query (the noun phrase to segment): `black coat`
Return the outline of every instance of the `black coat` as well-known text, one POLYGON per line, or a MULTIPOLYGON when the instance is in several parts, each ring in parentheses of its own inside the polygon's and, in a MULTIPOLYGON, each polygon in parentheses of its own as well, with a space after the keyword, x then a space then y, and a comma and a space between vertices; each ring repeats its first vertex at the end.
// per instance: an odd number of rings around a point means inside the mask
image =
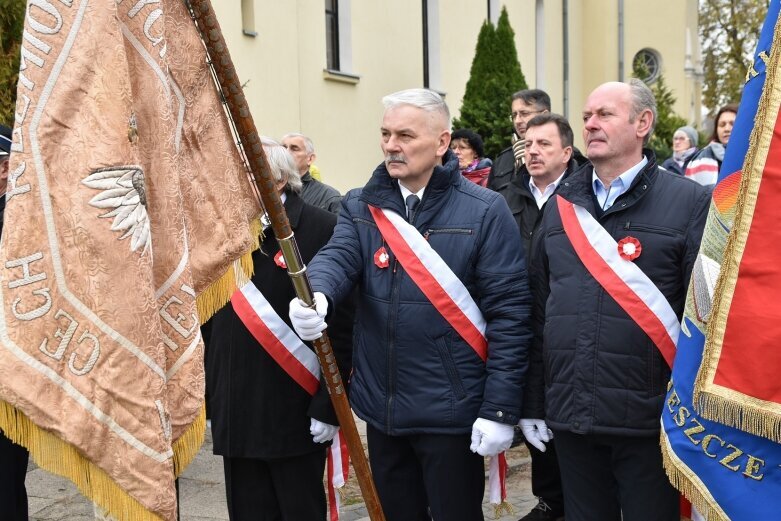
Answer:
MULTIPOLYGON (((579 259, 565 233, 555 197, 545 207, 540 227, 533 240, 530 276, 534 304, 532 313, 534 335, 524 413, 527 418, 545 418, 552 428, 583 434, 654 435, 659 432, 659 420, 670 372, 658 349, 644 332, 590 274, 579 259)), ((597 218, 594 202, 591 165, 584 166, 562 183, 557 195, 586 209, 617 242, 628 235, 637 238, 642 246, 642 254, 633 262, 653 281, 679 317, 682 313, 691 272, 697 255, 710 200, 709 190, 695 182, 657 167, 652 150, 644 150, 649 163, 637 176, 627 192, 618 197, 614 205, 597 218)))
MULTIPOLYGON (((530 175, 524 164, 513 177, 508 184, 499 190, 507 202, 519 228, 526 258, 529 259, 533 232, 537 228, 543 212, 538 207, 536 201, 529 188, 530 175)), ((573 156, 568 163, 562 182, 581 165, 573 156)), ((586 161, 580 156, 581 160, 586 161)))
MULTIPOLYGON (((206 358, 206 378, 215 453, 223 456, 267 459, 300 455, 323 449, 323 444, 315 444, 309 431, 311 417, 333 425, 337 423, 324 382, 314 397, 301 388, 271 357, 244 326, 229 303, 210 320, 211 329, 206 358)), ((289 303, 296 295, 286 270, 276 265, 273 259, 279 250, 277 240, 269 226, 260 251, 253 252, 254 273, 252 280, 278 314, 289 325, 289 303)), ((304 262, 308 263, 331 236, 336 222, 336 216, 324 210, 305 204, 297 194, 288 193, 285 208, 304 262)), ((353 302, 348 299, 329 320, 328 333, 344 379, 350 373, 353 302)))

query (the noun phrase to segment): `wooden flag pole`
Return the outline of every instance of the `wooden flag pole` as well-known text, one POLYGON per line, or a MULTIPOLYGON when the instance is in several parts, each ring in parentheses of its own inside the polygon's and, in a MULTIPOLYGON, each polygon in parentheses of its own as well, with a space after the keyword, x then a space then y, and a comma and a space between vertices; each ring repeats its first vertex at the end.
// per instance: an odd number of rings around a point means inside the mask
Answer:
MULTIPOLYGON (((270 219, 272 228, 279 243, 297 296, 310 307, 314 306, 313 293, 295 239, 269 166, 252 116, 210 0, 188 0, 217 76, 261 197, 262 202, 270 219)), ((370 470, 345 392, 344 387, 327 334, 323 331, 323 336, 313 342, 335 411, 344 435, 369 516, 372 521, 384 521, 385 519, 371 475, 370 470)))

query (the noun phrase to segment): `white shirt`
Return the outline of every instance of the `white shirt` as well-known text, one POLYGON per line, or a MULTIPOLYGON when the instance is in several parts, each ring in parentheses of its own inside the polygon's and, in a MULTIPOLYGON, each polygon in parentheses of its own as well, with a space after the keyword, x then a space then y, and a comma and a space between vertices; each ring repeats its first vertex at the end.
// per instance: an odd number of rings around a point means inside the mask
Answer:
POLYGON ((530 190, 540 210, 557 188, 566 172, 566 169, 557 179, 545 187, 545 188, 542 192, 535 184, 533 178, 530 178, 529 183, 530 190))
POLYGON ((623 173, 612 181, 609 187, 606 187, 598 177, 595 169, 592 175, 592 186, 598 202, 603 211, 609 209, 620 195, 626 192, 640 171, 645 167, 648 161, 645 155, 640 162, 623 173))

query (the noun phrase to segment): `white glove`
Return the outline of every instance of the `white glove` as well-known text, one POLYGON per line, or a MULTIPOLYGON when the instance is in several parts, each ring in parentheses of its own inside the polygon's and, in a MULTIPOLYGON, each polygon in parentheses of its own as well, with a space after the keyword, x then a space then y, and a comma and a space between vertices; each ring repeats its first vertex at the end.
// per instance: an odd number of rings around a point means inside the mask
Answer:
POLYGON ((307 341, 314 340, 322 336, 322 331, 326 329, 327 325, 324 320, 327 313, 328 303, 324 294, 319 292, 314 292, 314 298, 315 308, 312 309, 306 306, 300 299, 296 298, 292 299, 289 306, 289 314, 293 327, 300 338, 307 341))
POLYGON ((511 444, 513 440, 514 430, 513 426, 489 420, 482 418, 478 418, 474 423, 472 429, 470 450, 484 456, 494 456, 510 448, 511 444))
POLYGON ((542 452, 545 452, 546 448, 545 443, 550 441, 554 436, 543 420, 539 419, 521 419, 519 425, 526 440, 533 446, 542 452))
POLYGON ((310 418, 310 433, 312 434, 314 443, 324 443, 333 439, 338 431, 338 427, 336 426, 321 422, 314 418, 310 418))

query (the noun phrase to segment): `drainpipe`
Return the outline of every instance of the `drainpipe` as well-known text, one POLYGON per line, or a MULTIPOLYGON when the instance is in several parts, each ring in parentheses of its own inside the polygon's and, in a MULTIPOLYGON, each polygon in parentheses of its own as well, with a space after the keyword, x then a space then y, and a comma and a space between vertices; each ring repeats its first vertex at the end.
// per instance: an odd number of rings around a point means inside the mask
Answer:
POLYGON ((535 15, 536 13, 535 26, 535 46, 536 50, 535 61, 535 88, 545 90, 545 63, 546 59, 545 50, 545 35, 544 24, 545 20, 544 11, 544 4, 543 0, 536 0, 535 15))
POLYGON ((568 0, 562 0, 562 21, 563 55, 562 59, 563 67, 563 114, 566 120, 569 118, 569 45, 568 22, 568 0))
POLYGON ((624 73, 624 0, 618 0, 618 81, 623 82, 625 74, 624 73))

